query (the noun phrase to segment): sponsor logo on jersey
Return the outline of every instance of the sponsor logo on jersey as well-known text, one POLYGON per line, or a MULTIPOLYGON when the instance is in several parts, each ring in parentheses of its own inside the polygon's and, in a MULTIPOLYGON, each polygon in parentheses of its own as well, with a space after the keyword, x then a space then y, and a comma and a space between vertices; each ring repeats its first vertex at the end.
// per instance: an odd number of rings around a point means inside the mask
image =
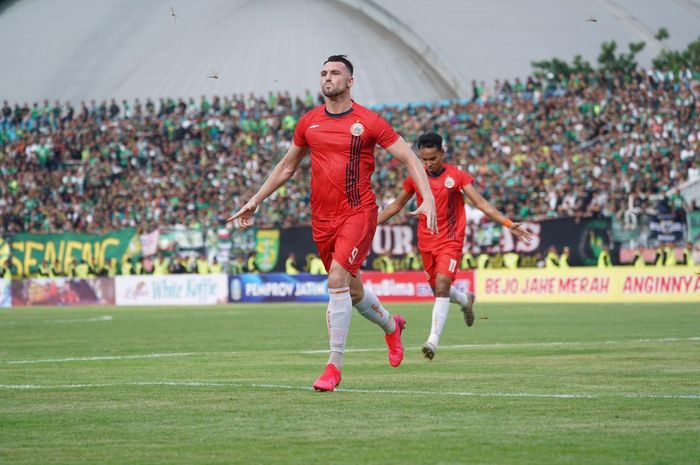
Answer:
POLYGON ((363 125, 359 122, 355 122, 350 128, 351 135, 358 136, 362 135, 365 129, 363 125))

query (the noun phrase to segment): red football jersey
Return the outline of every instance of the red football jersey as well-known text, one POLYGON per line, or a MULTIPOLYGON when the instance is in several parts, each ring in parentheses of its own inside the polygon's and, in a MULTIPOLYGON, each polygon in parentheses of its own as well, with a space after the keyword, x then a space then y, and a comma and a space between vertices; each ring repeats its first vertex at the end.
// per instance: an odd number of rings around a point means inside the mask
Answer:
MULTIPOLYGON (((473 177, 452 165, 443 163, 443 171, 437 176, 428 175, 431 190, 435 198, 439 233, 434 236, 427 227, 425 218, 421 216, 418 228, 418 241, 419 249, 423 251, 430 251, 443 247, 448 243, 455 242, 462 246, 465 237, 466 219, 464 204, 464 197, 462 189, 474 181, 473 177)), ((423 200, 412 177, 408 177, 404 182, 403 188, 408 194, 417 194, 418 206, 423 200)))
POLYGON ((371 186, 371 177, 375 168, 374 150, 376 145, 386 148, 395 143, 399 137, 398 133, 382 118, 376 113, 354 102, 352 108, 341 114, 332 114, 327 112, 324 104, 308 112, 299 120, 294 133, 294 144, 300 147, 309 146, 311 151, 311 204, 313 217, 320 219, 343 215, 359 209, 376 208, 376 199, 371 186))

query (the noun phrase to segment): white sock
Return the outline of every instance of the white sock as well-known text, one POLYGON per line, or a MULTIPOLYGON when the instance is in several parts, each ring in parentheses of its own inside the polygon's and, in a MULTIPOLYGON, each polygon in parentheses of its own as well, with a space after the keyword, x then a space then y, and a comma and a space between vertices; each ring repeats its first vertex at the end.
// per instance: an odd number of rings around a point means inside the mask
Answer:
POLYGON ((432 323, 430 335, 428 341, 436 347, 438 346, 440 337, 449 312, 450 299, 447 297, 437 297, 436 296, 432 314, 432 323))
POLYGON ((342 369, 343 357, 352 314, 352 303, 348 287, 342 288, 328 288, 329 296, 330 296, 327 311, 327 321, 330 343, 330 355, 328 363, 334 364, 339 370, 342 369))
POLYGON ((362 316, 383 328, 386 333, 389 334, 393 333, 396 329, 396 324, 394 318, 392 318, 390 312, 384 309, 377 297, 372 291, 365 288, 364 291, 364 296, 362 300, 354 306, 362 316))
POLYGON ((450 288, 450 296, 449 294, 450 303, 455 303, 463 306, 467 305, 468 301, 467 295, 463 293, 458 290, 452 285, 450 288))
POLYGON ((343 362, 343 354, 338 352, 331 351, 329 356, 328 363, 335 365, 335 366, 338 370, 342 370, 343 362))

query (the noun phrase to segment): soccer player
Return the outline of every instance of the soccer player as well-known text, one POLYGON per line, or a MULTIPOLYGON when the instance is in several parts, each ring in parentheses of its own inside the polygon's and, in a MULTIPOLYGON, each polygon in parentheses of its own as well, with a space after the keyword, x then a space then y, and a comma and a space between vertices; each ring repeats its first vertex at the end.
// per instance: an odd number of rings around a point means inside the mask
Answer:
MULTIPOLYGON (((439 234, 433 236, 421 222, 418 228, 418 245, 429 282, 435 297, 432 315, 432 325, 429 337, 422 349, 424 356, 432 361, 437 350, 440 338, 449 310, 450 302, 460 304, 467 325, 472 326, 474 322, 473 304, 476 297, 471 293, 465 295, 452 286, 461 260, 466 224, 466 215, 464 207, 464 195, 490 218, 510 229, 514 235, 527 242, 531 241, 531 234, 518 223, 514 223, 503 215, 474 189, 472 176, 449 164, 443 163, 444 152, 442 137, 433 132, 420 135, 418 141, 419 155, 422 160, 429 178, 430 185, 437 207, 437 217, 439 234)), ((407 178, 403 184, 403 189, 396 199, 379 214, 378 223, 383 224, 402 209, 416 192, 420 204, 423 196, 418 192, 412 178, 407 178)))
POLYGON ((328 292, 330 297, 326 315, 330 341, 330 357, 324 371, 313 384, 314 389, 321 391, 332 391, 340 384, 343 357, 353 306, 365 317, 384 329, 390 364, 396 368, 404 358, 401 334, 406 322, 400 315, 391 315, 372 292, 363 288, 359 269, 368 254, 377 224, 377 204, 371 185, 371 176, 375 168, 374 149, 378 144, 406 166, 424 200, 413 214, 425 216, 425 231, 437 233, 435 204, 426 175, 418 158, 406 143, 383 118, 351 100, 350 91, 354 83, 352 63, 343 55, 333 55, 326 60, 320 74, 320 83, 325 103, 305 114, 298 122, 290 148, 257 192, 229 221, 238 220, 239 227, 246 228, 253 224, 252 217, 260 203, 292 177, 303 158, 311 152, 311 201, 313 238, 328 274, 328 292))

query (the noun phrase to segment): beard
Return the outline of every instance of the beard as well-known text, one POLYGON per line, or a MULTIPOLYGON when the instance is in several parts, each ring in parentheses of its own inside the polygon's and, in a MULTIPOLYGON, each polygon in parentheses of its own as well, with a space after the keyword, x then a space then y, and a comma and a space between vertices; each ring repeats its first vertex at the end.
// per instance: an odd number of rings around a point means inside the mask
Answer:
POLYGON ((333 87, 327 88, 326 86, 322 86, 321 90, 323 95, 330 98, 335 97, 342 94, 345 90, 346 89, 341 89, 338 87, 333 87))

